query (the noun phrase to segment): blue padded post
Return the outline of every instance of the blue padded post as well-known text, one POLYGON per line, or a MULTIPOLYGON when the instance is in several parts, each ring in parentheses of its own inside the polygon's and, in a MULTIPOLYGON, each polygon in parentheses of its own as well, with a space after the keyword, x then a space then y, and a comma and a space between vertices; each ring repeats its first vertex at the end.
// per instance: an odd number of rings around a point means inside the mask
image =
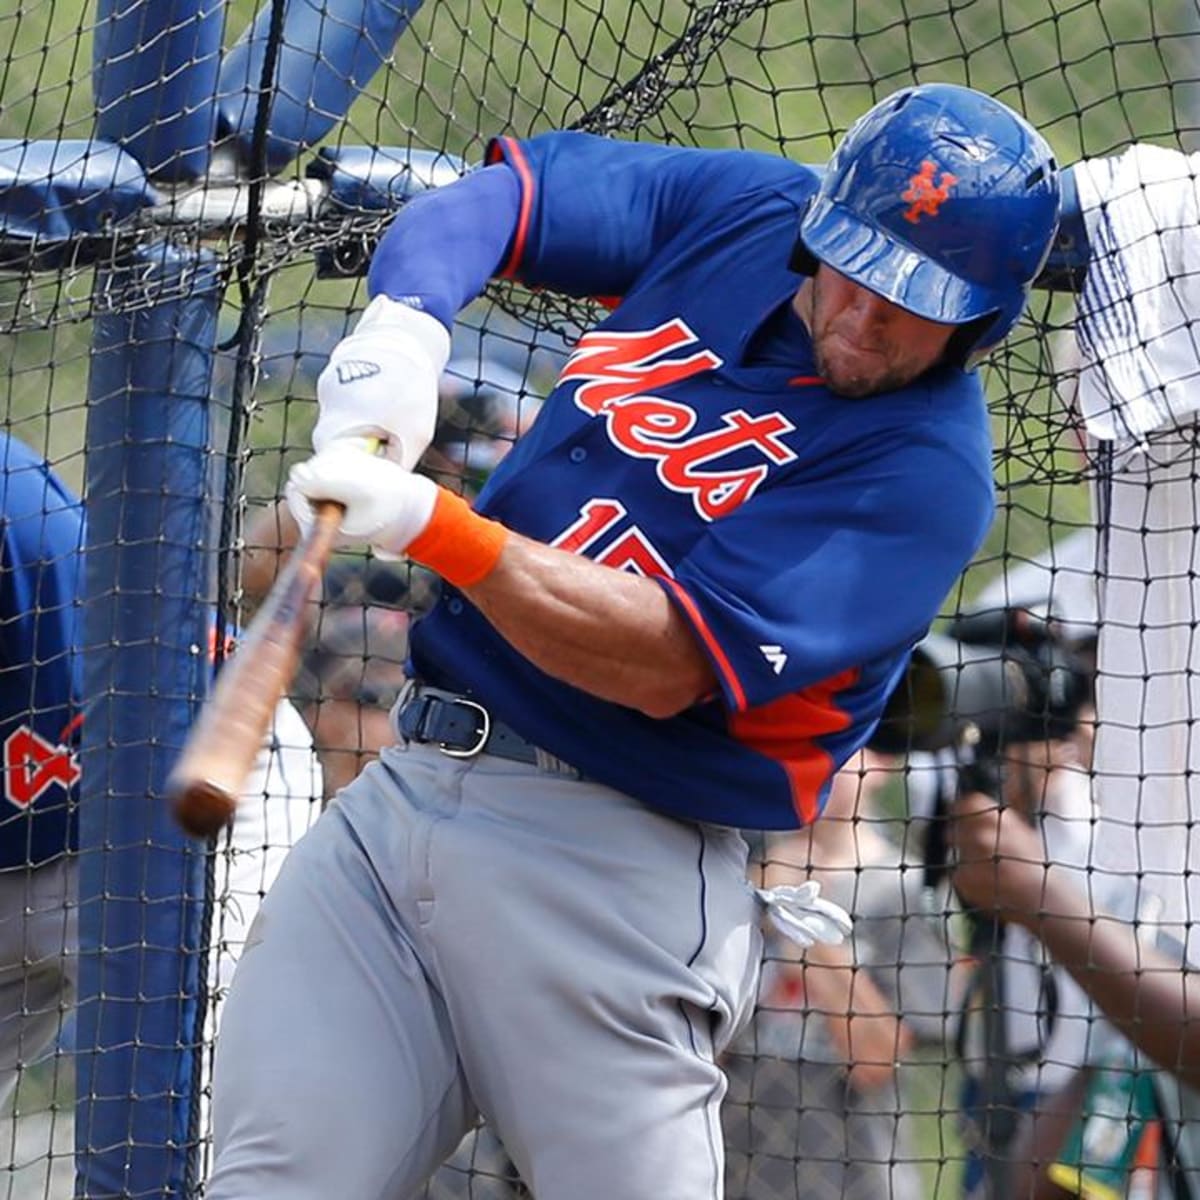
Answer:
POLYGON ((91 1200, 190 1195, 196 1058, 200 1051, 204 999, 200 966, 204 904, 204 850, 176 829, 163 796, 165 779, 207 687, 211 614, 210 391, 221 288, 214 260, 156 244, 119 269, 104 268, 98 287, 116 302, 95 323, 87 428, 86 496, 88 520, 83 620, 85 709, 80 810, 79 993, 77 1026, 76 1195, 91 1200))
POLYGON ((134 155, 154 180, 182 183, 207 173, 212 152, 216 119, 216 93, 223 24, 223 0, 97 0, 93 55, 93 88, 97 106, 96 137, 117 143, 134 155))
MULTIPOLYGON (((267 130, 266 163, 269 172, 277 173, 304 150, 317 142, 341 119, 390 54, 395 43, 421 6, 422 0, 291 0, 284 15, 283 36, 275 72, 267 130)), ((252 162, 253 130, 272 14, 272 0, 266 0, 253 23, 226 56, 220 72, 220 129, 234 137, 244 162, 252 162)))

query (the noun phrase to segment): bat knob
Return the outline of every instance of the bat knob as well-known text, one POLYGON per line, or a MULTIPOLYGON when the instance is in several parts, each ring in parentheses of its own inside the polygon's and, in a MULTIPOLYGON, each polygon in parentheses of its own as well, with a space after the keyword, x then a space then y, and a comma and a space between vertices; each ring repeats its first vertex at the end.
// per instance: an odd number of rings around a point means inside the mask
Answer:
POLYGON ((215 781, 204 779, 190 781, 180 787, 170 789, 172 806, 176 820, 185 831, 194 837, 207 838, 215 836, 232 821, 237 807, 237 798, 215 781))

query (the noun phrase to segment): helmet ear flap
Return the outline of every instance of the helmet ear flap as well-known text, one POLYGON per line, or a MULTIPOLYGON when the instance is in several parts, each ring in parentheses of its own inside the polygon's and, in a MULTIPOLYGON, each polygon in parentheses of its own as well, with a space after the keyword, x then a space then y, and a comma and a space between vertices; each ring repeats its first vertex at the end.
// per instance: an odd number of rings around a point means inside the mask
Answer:
POLYGON ((805 245, 800 228, 812 205, 813 201, 811 197, 799 215, 799 223, 796 239, 788 261, 788 269, 803 276, 815 276, 819 265, 819 260, 805 245))
POLYGON ((962 368, 973 365, 973 360, 983 356, 991 349, 991 344, 984 346, 978 345, 979 340, 996 321, 997 314, 993 312, 957 327, 948 340, 942 362, 947 365, 962 368))

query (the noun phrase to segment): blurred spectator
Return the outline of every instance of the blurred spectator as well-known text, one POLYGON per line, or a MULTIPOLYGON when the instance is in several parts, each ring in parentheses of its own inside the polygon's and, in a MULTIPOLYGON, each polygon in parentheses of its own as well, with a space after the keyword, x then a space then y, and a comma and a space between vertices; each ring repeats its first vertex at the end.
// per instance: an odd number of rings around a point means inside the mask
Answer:
POLYGON ((542 401, 530 393, 519 372, 494 362, 485 363, 478 371, 471 359, 456 357, 449 362, 441 382, 439 422, 426 458, 426 467, 433 473, 449 474, 453 479, 439 481, 454 486, 455 481, 462 481, 457 489, 468 495, 475 493, 536 417, 542 401))
MULTIPOLYGON (((1104 1047, 1120 1043, 1089 995, 1069 973, 1049 959, 1041 942, 1022 926, 998 929, 976 922, 967 926, 977 964, 955 1042, 964 1075, 960 1119, 967 1150, 961 1190, 966 1197, 999 1199, 1014 1194, 1011 1162, 1014 1140, 1022 1129, 1071 1104, 1078 1066, 1104 1047)), ((1089 677, 1083 704, 1071 714, 1069 737, 1009 744, 995 768, 985 766, 1006 805, 1024 814, 1037 830, 1049 856, 1066 871, 1073 871, 1099 907, 1125 904, 1137 889, 1136 863, 1126 862, 1118 874, 1096 871, 1104 791, 1091 772, 1097 718, 1092 694, 1099 627, 1095 567, 1097 544, 1093 531, 1084 529, 1062 539, 1037 558, 1012 564, 1009 571, 982 593, 980 613, 1017 609, 1051 621, 1056 642, 1089 677)), ((944 814, 953 807, 960 785, 950 754, 942 769, 934 808, 944 814)))
POLYGON ((433 605, 435 580, 427 572, 409 565, 348 558, 335 564, 326 575, 321 608, 305 648, 292 695, 311 731, 324 770, 326 800, 350 782, 381 748, 395 741, 388 714, 404 683, 409 622, 433 605))
POLYGON ((1089 254, 1074 325, 1080 357, 1077 406, 1098 469, 1092 494, 1099 552, 1096 563, 1102 622, 1098 651, 1098 713, 1096 763, 1101 809, 1096 867, 1125 877, 1127 889, 1155 893, 1163 902, 1162 922, 1186 946, 1189 959, 1200 962, 1200 817, 1195 780, 1200 769, 1200 740, 1195 735, 1196 712, 1200 709, 1200 640, 1196 636, 1196 615, 1200 608, 1200 525, 1197 521, 1200 473, 1200 347, 1192 331, 1200 305, 1200 194, 1197 157, 1153 144, 1134 143, 1113 156, 1083 160, 1072 167, 1089 254))
MULTIPOLYGON (((957 856, 953 882, 960 896, 979 913, 1024 931, 1066 970, 1122 1036, 1163 1069, 1154 1073, 1150 1113, 1138 1112, 1138 1077, 1151 1071, 1147 1063, 1113 1071, 1110 1051, 1101 1057, 1102 1038, 1097 1037, 1080 1060, 1104 1068, 1102 1104, 1092 1103, 1095 1092, 1075 1078, 1062 1094, 1071 1101, 1046 1106, 1047 1118, 1032 1124, 1030 1139, 1013 1153, 1027 1165, 1033 1177, 1013 1177, 1011 1196, 1128 1195, 1138 1142, 1156 1125, 1153 1189, 1142 1194, 1168 1200, 1200 1196, 1200 975, 1182 963, 1180 945, 1164 952, 1131 921, 1110 915, 1085 890, 1089 877, 1063 864, 1048 850, 1046 837, 1019 808, 999 806, 994 798, 973 791, 956 802, 951 837, 957 856), (1082 1120, 1075 1147, 1064 1143, 1064 1136, 1082 1120), (1103 1137, 1088 1132, 1089 1121, 1099 1122, 1103 1137)), ((1126 887, 1124 901, 1127 908, 1134 890, 1126 887)))
POLYGON ((76 601, 82 582, 83 523, 80 503, 31 449, 5 434, 0 434, 0 512, 3 558, 0 580, 0 740, 4 748, 2 818, 0 822, 0 1103, 8 1103, 25 1069, 42 1055, 59 1034, 64 1017, 75 1001, 76 884, 76 819, 80 770, 76 756, 80 724, 80 662, 73 652, 78 616, 76 601))
POLYGON ((835 778, 822 819, 799 833, 767 837, 762 868, 765 886, 818 879, 824 895, 848 909, 855 922, 851 940, 838 947, 818 945, 803 951, 769 932, 758 1004, 752 1023, 735 1042, 724 1064, 730 1083, 723 1114, 727 1158, 726 1189, 729 1200, 917 1200, 922 1194, 910 1117, 903 1112, 897 1068, 918 1042, 942 1039, 955 1002, 942 938, 920 908, 921 871, 906 869, 899 850, 881 831, 880 792, 896 774, 893 762, 868 750, 855 757, 835 778))
MULTIPOLYGON (((976 962, 956 1042, 965 1079, 961 1100, 961 1123, 968 1150, 961 1189, 965 1196, 998 1200, 1011 1194, 1007 1162, 1021 1118, 1034 1119, 1057 1108, 1079 1064, 1085 1061, 1104 1024, 1091 998, 1068 973, 1051 964, 1038 940, 1024 927, 1005 929, 971 925, 976 931, 970 950, 976 962)), ((1095 815, 1088 761, 1094 721, 1090 706, 1081 712, 1076 737, 1010 745, 998 773, 1003 802, 1036 823, 1047 852, 1066 870, 1088 879, 1095 815)), ((1120 880, 1097 877, 1092 881, 1097 891, 1106 886, 1111 901, 1123 886, 1120 880)), ((956 785, 952 774, 947 779, 943 813, 954 808, 956 785)))

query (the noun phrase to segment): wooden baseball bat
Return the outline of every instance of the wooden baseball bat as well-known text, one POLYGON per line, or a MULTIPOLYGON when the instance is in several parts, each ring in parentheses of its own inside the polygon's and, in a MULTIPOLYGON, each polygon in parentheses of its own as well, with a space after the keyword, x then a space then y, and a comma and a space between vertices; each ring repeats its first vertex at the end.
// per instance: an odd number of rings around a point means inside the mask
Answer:
POLYGON ((296 672, 308 615, 307 606, 317 591, 332 551, 344 508, 334 501, 314 502, 314 522, 293 551, 230 660, 222 668, 213 691, 205 703, 166 785, 176 821, 190 834, 203 838, 215 835, 234 817, 239 797, 270 728, 274 711, 296 672))

